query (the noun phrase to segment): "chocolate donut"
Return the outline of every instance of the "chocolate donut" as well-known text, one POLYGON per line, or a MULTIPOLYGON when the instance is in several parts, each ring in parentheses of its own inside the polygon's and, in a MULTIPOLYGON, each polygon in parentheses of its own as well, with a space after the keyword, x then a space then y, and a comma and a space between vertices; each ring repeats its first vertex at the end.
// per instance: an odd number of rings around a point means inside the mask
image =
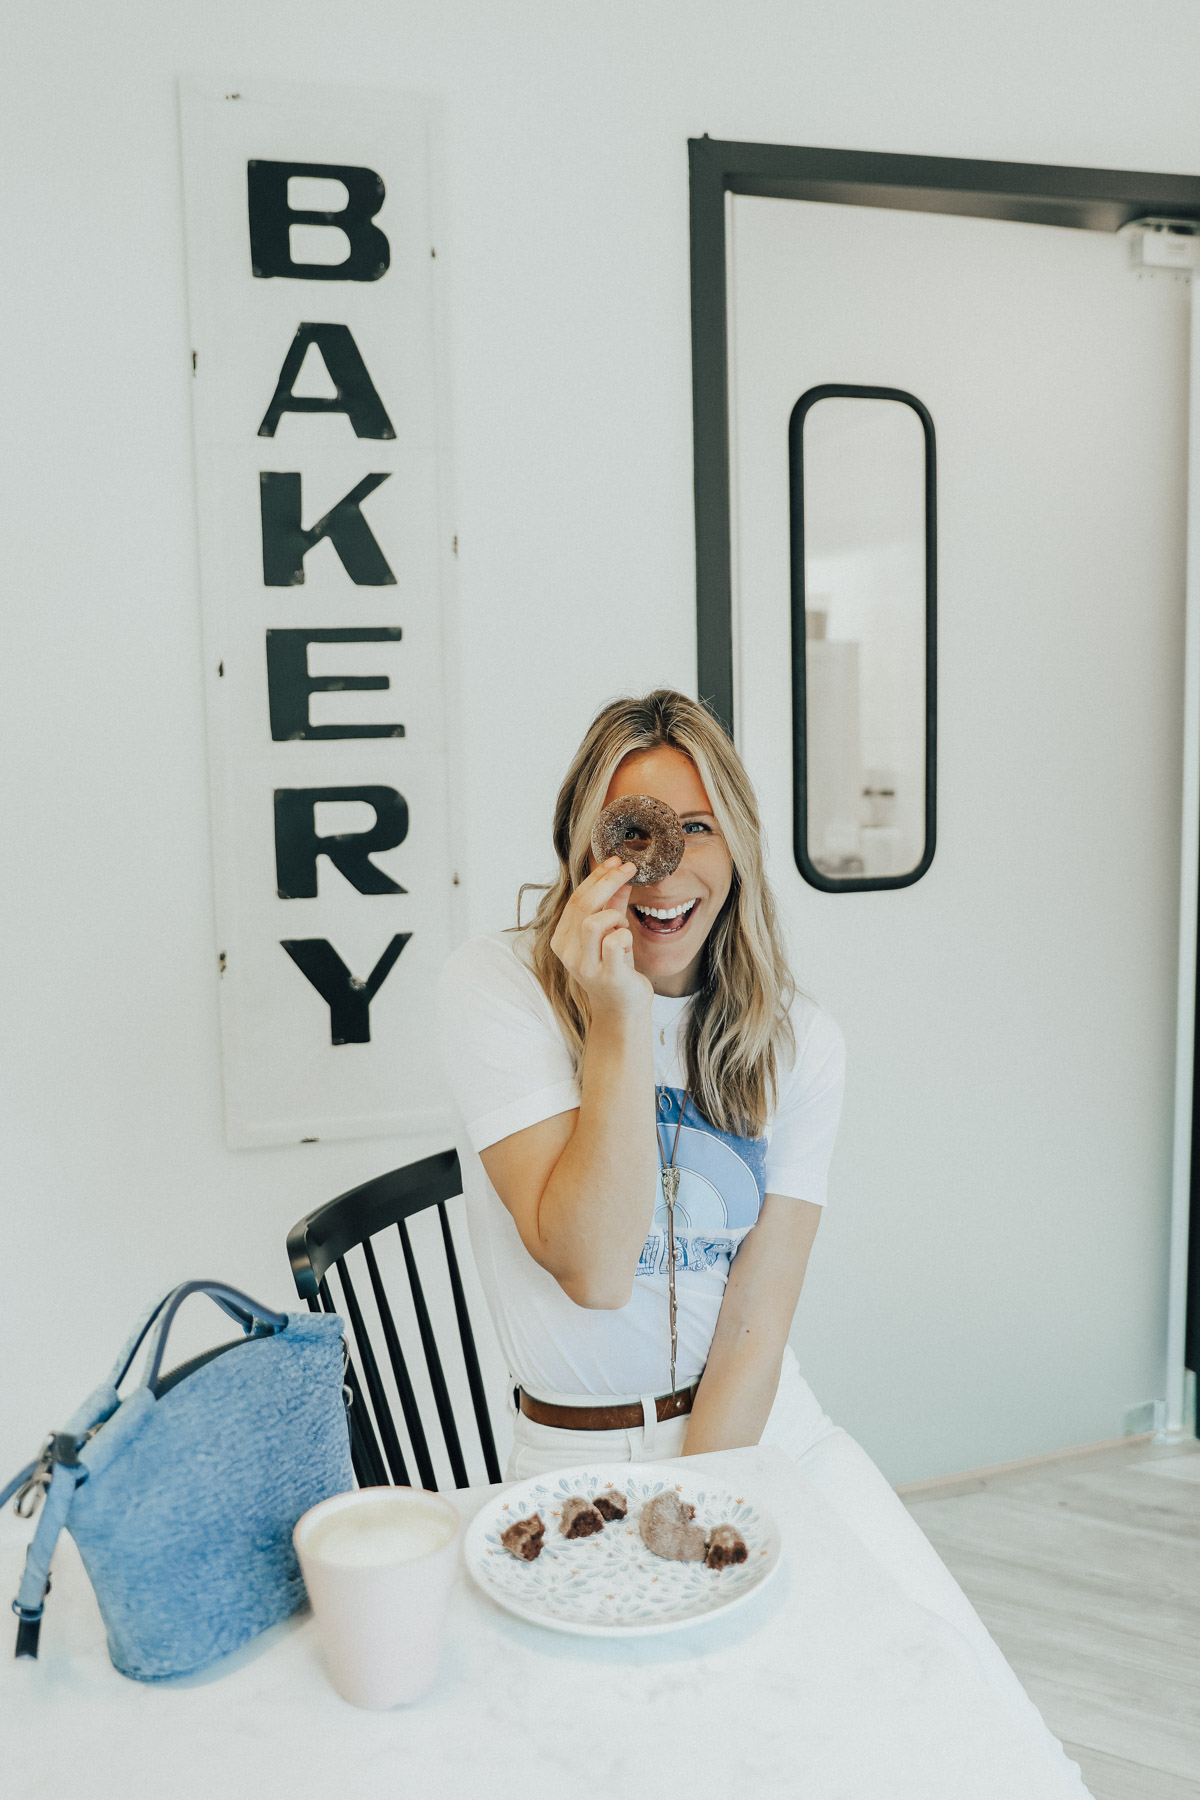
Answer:
POLYGON ((684 854, 685 838, 679 817, 671 807, 647 795, 623 796, 609 805, 599 815, 591 835, 591 848, 599 864, 614 853, 637 865, 631 886, 652 885, 664 879, 678 867, 684 854))

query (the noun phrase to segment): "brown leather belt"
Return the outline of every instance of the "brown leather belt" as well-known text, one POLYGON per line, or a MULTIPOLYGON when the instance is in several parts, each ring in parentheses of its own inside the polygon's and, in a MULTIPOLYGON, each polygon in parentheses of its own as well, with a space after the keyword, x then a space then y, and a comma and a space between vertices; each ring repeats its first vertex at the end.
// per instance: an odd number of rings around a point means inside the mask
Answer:
MULTIPOLYGON (((520 1412, 536 1423, 563 1429, 595 1431, 637 1429, 645 1423, 641 1403, 594 1406, 560 1405, 539 1400, 517 1388, 520 1412)), ((691 1387, 655 1398, 655 1410, 658 1423, 691 1413, 699 1382, 695 1382, 691 1387)))

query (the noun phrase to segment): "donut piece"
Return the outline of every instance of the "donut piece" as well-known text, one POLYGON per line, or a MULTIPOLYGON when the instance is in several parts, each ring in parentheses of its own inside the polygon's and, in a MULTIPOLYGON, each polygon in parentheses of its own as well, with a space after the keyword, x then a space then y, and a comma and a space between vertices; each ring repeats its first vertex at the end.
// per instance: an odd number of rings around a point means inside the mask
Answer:
POLYGON ((648 795, 623 796, 609 805, 599 815, 591 835, 591 848, 599 864, 614 853, 637 865, 631 886, 648 886, 663 880, 678 867, 684 854, 685 842, 681 821, 672 808, 648 795))
POLYGON ((500 1541, 505 1549, 516 1558, 530 1562, 539 1556, 543 1547, 545 1527, 540 1515, 536 1513, 529 1517, 516 1521, 501 1533, 500 1541))
POLYGON ((628 1508, 627 1495, 611 1486, 594 1496, 593 1506, 607 1522, 626 1518, 628 1508))
POLYGON ((561 1535, 569 1539, 577 1539, 598 1533, 604 1529, 605 1518, 586 1498, 576 1496, 567 1499, 562 1506, 560 1526, 561 1535))
POLYGON ((707 1541, 703 1530, 691 1522, 694 1517, 694 1507, 681 1501, 677 1493, 669 1490, 648 1501, 643 1507, 639 1519, 639 1532, 648 1549, 657 1556, 670 1560, 704 1562, 707 1555, 707 1541))
POLYGON ((727 1523, 715 1525, 710 1534, 705 1562, 710 1569, 717 1569, 745 1562, 748 1556, 747 1547, 743 1538, 733 1525, 727 1523))

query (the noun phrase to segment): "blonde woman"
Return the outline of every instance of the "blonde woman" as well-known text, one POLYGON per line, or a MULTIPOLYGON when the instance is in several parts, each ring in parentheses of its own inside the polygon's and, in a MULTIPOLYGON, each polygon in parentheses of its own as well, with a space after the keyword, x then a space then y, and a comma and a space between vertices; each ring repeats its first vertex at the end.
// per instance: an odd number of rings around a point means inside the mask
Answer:
POLYGON ((638 1461, 771 1442, 783 1448, 907 1592, 963 1634, 993 1686, 1066 1768, 1065 1760, 957 1585, 863 1450, 824 1415, 787 1342, 823 1206, 842 1096, 844 1049, 838 1026, 794 988, 764 870, 756 798, 733 745, 703 707, 679 693, 663 690, 606 705, 590 726, 557 797, 552 837, 560 868, 528 927, 469 942, 449 959, 441 986, 442 1057, 460 1117, 459 1145, 473 1248, 518 1398, 510 1480, 593 1459, 638 1461), (634 866, 613 856, 597 867, 590 848, 591 829, 606 803, 643 794, 672 806, 684 825, 685 853, 677 869, 655 886, 630 888, 634 866), (663 1169, 680 1169, 672 1221, 667 1221, 663 1169))

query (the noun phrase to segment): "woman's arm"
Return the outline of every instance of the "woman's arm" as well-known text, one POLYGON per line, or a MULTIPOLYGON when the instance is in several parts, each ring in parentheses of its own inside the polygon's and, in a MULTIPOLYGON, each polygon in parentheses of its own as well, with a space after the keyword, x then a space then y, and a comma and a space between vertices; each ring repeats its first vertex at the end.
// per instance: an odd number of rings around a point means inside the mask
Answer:
POLYGON ((630 866, 611 858, 581 884, 565 909, 551 946, 588 995, 590 1015, 582 1069, 580 1106, 515 1133, 480 1152, 485 1171, 515 1222, 526 1249, 578 1306, 615 1310, 628 1303, 637 1262, 654 1212, 657 1178, 650 984, 633 966, 632 936, 625 922, 630 866))
POLYGON ((690 1418, 682 1454, 687 1455, 757 1444, 775 1398, 783 1355, 823 1208, 808 1202, 767 1194, 758 1222, 748 1233, 735 1256, 723 1299, 709 1357, 690 1418))

